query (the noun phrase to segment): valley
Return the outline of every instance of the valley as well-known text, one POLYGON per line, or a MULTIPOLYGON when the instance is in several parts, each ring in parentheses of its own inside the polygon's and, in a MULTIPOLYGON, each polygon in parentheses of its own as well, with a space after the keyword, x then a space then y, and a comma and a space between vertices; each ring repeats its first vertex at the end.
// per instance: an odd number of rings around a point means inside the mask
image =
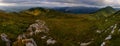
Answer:
POLYGON ((39 7, 32 8, 28 9, 18 12, 10 12, 0 11, 0 32, 1 36, 0 43, 1 46, 119 46, 120 38, 120 11, 117 11, 113 8, 109 6, 104 8, 98 10, 98 11, 88 14, 75 14, 65 13, 51 9, 47 9, 39 7), (3 39, 7 39, 7 41, 5 40, 3 39))

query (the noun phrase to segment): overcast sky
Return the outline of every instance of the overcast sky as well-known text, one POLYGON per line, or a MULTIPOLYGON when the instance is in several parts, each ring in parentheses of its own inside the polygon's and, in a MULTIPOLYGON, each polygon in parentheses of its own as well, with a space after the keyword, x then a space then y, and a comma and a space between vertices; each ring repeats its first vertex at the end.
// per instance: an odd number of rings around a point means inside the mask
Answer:
POLYGON ((92 7, 96 7, 109 6, 116 7, 120 7, 120 0, 0 0, 0 6, 41 6, 54 7, 56 6, 57 7, 72 6, 83 6, 92 7))

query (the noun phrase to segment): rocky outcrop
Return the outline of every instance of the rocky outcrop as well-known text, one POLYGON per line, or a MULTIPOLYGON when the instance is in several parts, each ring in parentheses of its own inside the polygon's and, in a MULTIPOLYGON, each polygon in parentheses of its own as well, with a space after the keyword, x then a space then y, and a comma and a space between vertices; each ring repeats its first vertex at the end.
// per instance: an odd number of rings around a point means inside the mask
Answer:
MULTIPOLYGON (((44 21, 40 20, 36 20, 35 23, 31 24, 28 28, 28 30, 27 28, 25 33, 24 31, 21 35, 20 33, 16 39, 16 41, 12 42, 14 44, 11 46, 37 46, 37 44, 32 37, 33 36, 35 36, 41 33, 45 33, 44 34, 41 38, 42 40, 47 39, 49 40, 46 40, 46 44, 48 45, 57 43, 56 42, 56 40, 55 40, 50 36, 46 36, 50 33, 47 32, 49 32, 49 28, 46 27, 48 26, 46 26, 44 21)), ((1 33, 1 39, 6 42, 6 46, 10 46, 10 41, 7 37, 7 35, 3 33, 2 35, 1 33)))
POLYGON ((3 40, 6 44, 6 46, 11 46, 10 42, 11 44, 11 42, 8 38, 8 36, 4 33, 2 33, 1 36, 2 42, 3 40))
POLYGON ((41 20, 36 20, 34 24, 31 24, 27 30, 28 33, 29 31, 29 35, 32 36, 33 34, 37 34, 41 32, 46 33, 48 33, 49 29, 45 26, 45 22, 41 20))
POLYGON ((108 40, 109 41, 111 38, 112 40, 112 35, 115 31, 116 27, 117 29, 117 24, 114 25, 107 29, 113 28, 112 29, 112 31, 110 33, 104 40, 100 46, 105 46, 108 40))
POLYGON ((22 42, 24 42, 26 46, 37 46, 37 45, 33 38, 29 38, 31 39, 23 39, 22 42))

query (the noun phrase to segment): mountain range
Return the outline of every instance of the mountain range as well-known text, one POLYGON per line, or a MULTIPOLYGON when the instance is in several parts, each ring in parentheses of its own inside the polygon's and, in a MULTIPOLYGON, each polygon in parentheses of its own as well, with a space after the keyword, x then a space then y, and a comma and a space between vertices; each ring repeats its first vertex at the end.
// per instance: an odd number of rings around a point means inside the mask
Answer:
POLYGON ((20 12, 5 12, 10 10, 12 9, 10 9, 3 11, 1 11, 5 9, 1 9, 0 14, 0 33, 1 37, 0 41, 0 45, 3 46, 9 45, 14 46, 26 46, 30 45, 37 46, 120 46, 120 11, 113 8, 109 6, 102 8, 86 8, 84 7, 80 8, 80 10, 78 10, 79 8, 78 7, 74 8, 70 8, 66 7, 62 8, 43 8, 39 7, 27 8, 22 8, 25 10, 20 9, 14 10, 20 12), (85 8, 85 12, 83 8, 85 8))
MULTIPOLYGON (((94 12, 99 10, 100 9, 102 8, 94 7, 89 7, 81 6, 77 6, 75 7, 41 7, 44 8, 49 9, 53 9, 57 11, 68 13, 79 14, 86 14, 94 12)), ((0 7, 0 9, 1 9, 5 11, 12 12, 17 12, 28 9, 32 8, 34 7, 26 6, 12 6, 6 7, 8 6, 4 6, 0 7)), ((120 10, 120 8, 113 8, 116 10, 120 10)))

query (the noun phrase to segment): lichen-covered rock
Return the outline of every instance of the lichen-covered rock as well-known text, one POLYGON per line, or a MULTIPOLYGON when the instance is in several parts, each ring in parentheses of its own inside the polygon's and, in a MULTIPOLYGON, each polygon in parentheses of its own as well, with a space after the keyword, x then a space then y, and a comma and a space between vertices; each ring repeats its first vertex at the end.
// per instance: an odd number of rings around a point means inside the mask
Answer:
POLYGON ((25 43, 26 46, 37 46, 37 45, 33 38, 29 38, 31 39, 23 39, 22 42, 25 43))
POLYGON ((4 41, 6 44, 6 46, 10 46, 11 45, 10 42, 11 42, 8 38, 8 36, 4 33, 3 33, 0 35, 3 42, 4 41))
POLYGON ((31 35, 36 34, 37 34, 41 32, 46 33, 48 33, 49 29, 48 29, 46 25, 45 27, 45 22, 41 20, 36 20, 35 23, 31 24, 27 30, 28 33, 29 31, 29 35, 33 36, 31 35))
POLYGON ((51 38, 46 41, 47 45, 54 44, 56 43, 56 40, 53 40, 53 38, 51 38))
POLYGON ((18 40, 12 44, 15 46, 37 46, 37 45, 33 38, 29 38, 27 39, 28 38, 24 39, 18 40))
POLYGON ((18 34, 17 40, 19 40, 27 38, 25 34, 20 34, 19 36, 18 34))
POLYGON ((47 36, 42 36, 41 39, 46 39, 47 36))
MULTIPOLYGON (((16 39, 16 41, 12 42, 12 44, 11 44, 12 46, 37 46, 36 42, 34 41, 33 36, 37 36, 38 34, 42 34, 39 36, 41 38, 41 40, 47 40, 46 42, 47 42, 48 46, 49 44, 55 44, 56 43, 56 40, 53 40, 52 36, 50 39, 48 39, 50 36, 48 36, 49 34, 48 34, 49 30, 45 24, 45 22, 41 20, 36 20, 35 23, 32 24, 28 27, 28 29, 26 30, 26 32, 23 33, 18 35, 16 39), (48 40, 47 39, 48 39, 48 40)), ((1 34, 1 39, 6 42, 6 46, 10 46, 10 40, 7 38, 8 36, 7 35, 3 33, 1 34)), ((43 42, 43 41, 40 41, 43 42)))

